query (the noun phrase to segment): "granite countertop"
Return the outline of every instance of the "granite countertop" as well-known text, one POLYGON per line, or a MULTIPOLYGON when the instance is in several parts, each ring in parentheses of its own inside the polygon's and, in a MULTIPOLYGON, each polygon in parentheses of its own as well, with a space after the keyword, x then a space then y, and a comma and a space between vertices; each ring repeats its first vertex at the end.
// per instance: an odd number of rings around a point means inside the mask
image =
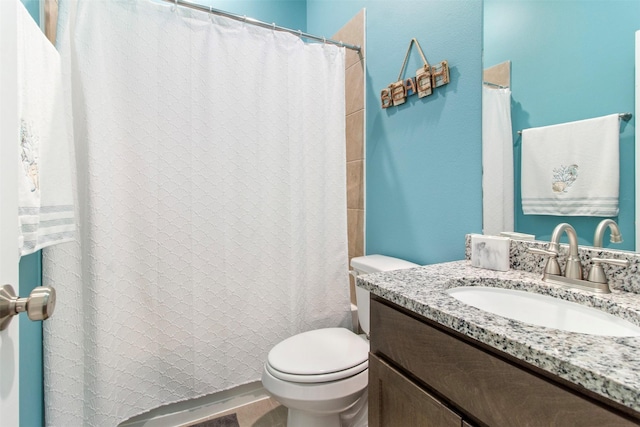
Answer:
POLYGON ((467 260, 425 266, 413 269, 363 275, 358 277, 358 285, 376 295, 503 352, 630 408, 640 413, 640 337, 615 337, 590 335, 563 331, 516 321, 487 312, 462 303, 445 292, 449 288, 461 286, 489 286, 524 290, 552 296, 597 308, 620 317, 640 326, 640 294, 614 290, 609 294, 596 294, 586 291, 569 289, 542 281, 540 274, 517 270, 501 272, 472 267, 467 260))

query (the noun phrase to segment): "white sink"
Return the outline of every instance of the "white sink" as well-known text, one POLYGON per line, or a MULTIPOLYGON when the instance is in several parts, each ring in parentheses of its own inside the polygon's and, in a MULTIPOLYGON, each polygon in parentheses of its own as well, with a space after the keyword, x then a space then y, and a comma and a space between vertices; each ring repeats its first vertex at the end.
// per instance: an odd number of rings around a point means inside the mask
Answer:
POLYGON ((488 312, 515 320, 541 326, 572 332, 605 336, 640 336, 640 327, 613 315, 599 310, 549 296, 523 291, 489 287, 457 287, 445 291, 451 296, 464 303, 488 312))

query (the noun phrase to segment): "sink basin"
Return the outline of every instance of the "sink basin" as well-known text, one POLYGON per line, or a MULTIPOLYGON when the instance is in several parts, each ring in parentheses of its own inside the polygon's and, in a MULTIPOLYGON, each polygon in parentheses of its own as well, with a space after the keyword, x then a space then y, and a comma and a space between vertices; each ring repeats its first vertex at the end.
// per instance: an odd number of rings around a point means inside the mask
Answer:
POLYGON ((620 318, 605 312, 578 304, 549 296, 523 291, 490 287, 456 287, 446 291, 449 295, 466 304, 488 312, 515 320, 541 326, 567 331, 593 335, 626 337, 631 336, 640 336, 640 327, 620 318))

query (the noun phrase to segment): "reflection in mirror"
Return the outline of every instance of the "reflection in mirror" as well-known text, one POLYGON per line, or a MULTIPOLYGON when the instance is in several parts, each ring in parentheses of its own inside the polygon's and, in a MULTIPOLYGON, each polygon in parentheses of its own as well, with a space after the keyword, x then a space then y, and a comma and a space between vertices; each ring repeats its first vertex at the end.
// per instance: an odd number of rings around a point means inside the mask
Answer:
POLYGON ((489 235, 496 235, 502 232, 514 230, 514 206, 513 193, 514 187, 513 164, 513 146, 511 120, 510 62, 506 61, 484 70, 483 75, 482 102, 482 157, 483 173, 482 177, 483 197, 483 233, 489 235))
POLYGON ((523 215, 520 186, 521 158, 521 138, 517 131, 524 129, 557 124, 625 112, 634 112, 632 120, 620 123, 620 210, 617 217, 612 217, 619 225, 624 242, 616 244, 609 243, 609 231, 605 234, 603 246, 613 249, 633 250, 635 246, 635 186, 634 141, 636 116, 634 106, 634 48, 635 31, 639 29, 640 2, 633 0, 546 1, 532 0, 484 0, 484 47, 483 58, 485 68, 507 61, 511 61, 511 105, 514 169, 514 229, 519 232, 534 234, 538 240, 549 240, 552 231, 558 223, 569 222, 577 229, 580 245, 592 245, 595 228, 604 217, 573 216, 523 215))

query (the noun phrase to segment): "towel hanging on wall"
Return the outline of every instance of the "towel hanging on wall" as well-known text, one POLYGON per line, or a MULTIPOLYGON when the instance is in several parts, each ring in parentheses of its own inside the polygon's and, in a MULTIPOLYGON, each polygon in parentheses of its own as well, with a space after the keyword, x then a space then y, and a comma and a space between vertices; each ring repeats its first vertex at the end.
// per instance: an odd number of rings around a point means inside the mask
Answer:
POLYGON ((619 114, 613 114, 602 117, 537 128, 526 129, 522 131, 522 170, 521 182, 523 214, 528 215, 592 216, 618 216, 619 207, 619 114))
POLYGON ((64 110, 60 57, 53 45, 49 42, 23 6, 18 4, 18 107, 20 120, 19 141, 20 146, 19 209, 19 248, 21 255, 26 255, 48 246, 73 240, 75 225, 69 161, 70 140, 64 110))

